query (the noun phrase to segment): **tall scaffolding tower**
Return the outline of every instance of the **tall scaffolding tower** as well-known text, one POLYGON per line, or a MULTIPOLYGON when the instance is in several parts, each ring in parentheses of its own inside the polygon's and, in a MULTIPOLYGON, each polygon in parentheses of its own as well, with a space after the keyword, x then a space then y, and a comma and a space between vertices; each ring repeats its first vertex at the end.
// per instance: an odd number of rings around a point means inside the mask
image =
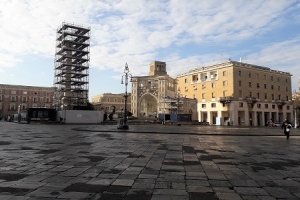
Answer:
POLYGON ((54 86, 56 89, 54 96, 54 105, 59 111, 63 106, 65 110, 66 109, 73 109, 77 106, 86 106, 88 101, 89 75, 89 64, 90 56, 89 58, 90 36, 90 27, 85 27, 67 23, 63 23, 61 27, 57 29, 56 49, 55 62, 54 86))

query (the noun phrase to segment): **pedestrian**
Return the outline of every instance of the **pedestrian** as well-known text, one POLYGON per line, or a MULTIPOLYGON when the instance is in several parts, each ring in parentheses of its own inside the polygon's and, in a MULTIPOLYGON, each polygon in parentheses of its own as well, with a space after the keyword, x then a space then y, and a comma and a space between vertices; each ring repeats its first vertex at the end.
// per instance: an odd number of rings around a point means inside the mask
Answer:
POLYGON ((273 127, 274 125, 274 123, 272 119, 270 119, 269 126, 269 127, 273 127))
POLYGON ((284 131, 285 136, 286 134, 287 139, 289 139, 290 135, 290 131, 292 127, 291 121, 290 123, 287 119, 285 119, 281 126, 281 127, 284 131))

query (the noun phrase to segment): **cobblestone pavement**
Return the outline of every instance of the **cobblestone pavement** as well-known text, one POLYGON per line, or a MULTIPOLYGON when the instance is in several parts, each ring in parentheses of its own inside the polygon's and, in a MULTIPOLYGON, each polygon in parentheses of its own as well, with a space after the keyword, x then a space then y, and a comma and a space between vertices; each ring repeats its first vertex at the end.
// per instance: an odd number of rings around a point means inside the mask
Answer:
POLYGON ((279 199, 300 199, 300 129, 293 129, 289 141, 284 137, 280 128, 270 128, 266 127, 254 128, 223 127, 213 126, 195 126, 131 125, 128 131, 117 130, 116 126, 90 125, 59 125, 19 124, 4 122, 0 122, 0 200, 9 200, 78 199, 87 199, 160 200, 229 199, 227 200, 256 199, 266 200, 279 199))

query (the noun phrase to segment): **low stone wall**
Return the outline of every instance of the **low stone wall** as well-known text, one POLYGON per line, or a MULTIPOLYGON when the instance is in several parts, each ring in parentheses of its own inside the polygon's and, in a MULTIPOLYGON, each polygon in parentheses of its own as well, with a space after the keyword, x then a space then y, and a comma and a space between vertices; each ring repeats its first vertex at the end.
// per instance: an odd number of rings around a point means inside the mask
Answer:
POLYGON ((62 111, 58 111, 57 114, 57 121, 60 121, 60 117, 62 120, 62 122, 69 123, 101 123, 103 120, 104 113, 103 111, 85 110, 66 110, 62 111))

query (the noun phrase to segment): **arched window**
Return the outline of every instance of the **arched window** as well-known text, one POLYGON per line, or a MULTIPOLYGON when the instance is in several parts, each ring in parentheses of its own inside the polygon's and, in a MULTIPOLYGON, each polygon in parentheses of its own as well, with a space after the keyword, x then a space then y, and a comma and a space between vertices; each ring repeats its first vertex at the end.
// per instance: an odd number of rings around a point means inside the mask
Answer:
POLYGON ((110 98, 107 98, 107 102, 110 102, 110 98))

